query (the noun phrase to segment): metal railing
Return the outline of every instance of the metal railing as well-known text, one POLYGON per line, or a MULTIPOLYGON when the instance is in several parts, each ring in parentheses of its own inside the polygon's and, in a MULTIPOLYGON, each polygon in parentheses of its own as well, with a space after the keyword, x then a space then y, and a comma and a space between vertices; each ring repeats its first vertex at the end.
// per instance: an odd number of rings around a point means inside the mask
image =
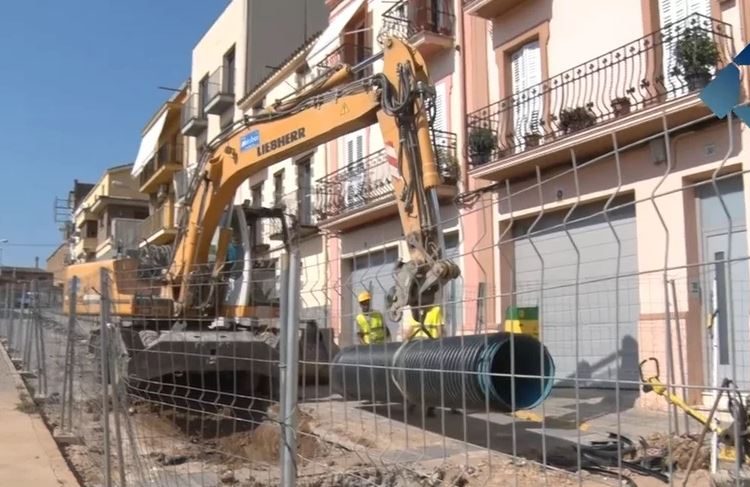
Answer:
POLYGON ((183 148, 182 144, 176 143, 169 143, 161 145, 155 152, 142 171, 139 177, 139 181, 141 186, 145 185, 154 174, 162 167, 169 163, 173 163, 182 164, 183 158, 183 148))
MULTIPOLYGON (((344 43, 327 55, 324 60, 317 64, 317 68, 321 70, 332 70, 342 64, 354 66, 367 59, 372 56, 372 49, 364 45, 349 43, 344 43)), ((372 75, 372 66, 370 65, 354 73, 355 79, 360 79, 372 75)))
POLYGON ((206 99, 209 104, 215 97, 222 95, 233 95, 234 87, 229 85, 227 81, 232 78, 225 76, 226 67, 223 65, 214 70, 209 76, 206 87, 206 99))
POLYGON ((181 109, 181 125, 184 127, 193 120, 205 119, 206 116, 202 105, 201 104, 200 93, 192 93, 187 99, 181 109))
POLYGON ((733 51, 731 25, 699 14, 693 14, 687 17, 546 80, 467 115, 468 149, 471 164, 478 165, 510 156, 594 126, 698 91, 708 82, 716 69, 731 59, 733 51))
MULTIPOLYGON (((308 233, 315 233, 318 221, 315 209, 315 196, 313 188, 299 188, 296 190, 280 196, 273 206, 282 208, 287 216, 287 224, 292 233, 302 236, 308 233)), ((270 238, 279 238, 283 232, 281 222, 276 219, 271 220, 270 238)))
POLYGON ((173 227, 172 222, 167 220, 168 208, 166 202, 164 205, 160 207, 152 214, 144 220, 140 222, 138 232, 138 241, 143 242, 161 230, 168 229, 173 227))
POLYGON ((434 2, 430 0, 404 0, 394 5, 383 14, 383 25, 380 32, 403 37, 409 38, 423 32, 429 32, 450 37, 455 36, 455 15, 452 9, 452 2, 447 1, 439 2, 434 2))
MULTIPOLYGON (((391 195, 393 190, 392 177, 396 169, 389 164, 382 149, 349 164, 325 176, 317 181, 315 192, 316 205, 315 210, 318 219, 323 220, 340 215, 342 213, 357 209, 391 195)), ((432 134, 433 144, 440 173, 448 184, 454 183, 458 175, 458 167, 456 155, 456 134, 448 132, 433 130, 432 134)))

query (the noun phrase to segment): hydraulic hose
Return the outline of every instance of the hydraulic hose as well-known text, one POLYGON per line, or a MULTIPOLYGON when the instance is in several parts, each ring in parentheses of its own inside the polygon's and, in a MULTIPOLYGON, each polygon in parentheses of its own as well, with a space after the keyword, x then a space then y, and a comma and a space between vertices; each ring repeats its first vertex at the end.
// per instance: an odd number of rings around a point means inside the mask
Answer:
POLYGON ((342 349, 332 360, 331 377, 334 390, 349 400, 368 400, 378 402, 405 402, 409 404, 473 410, 484 410, 488 405, 490 410, 505 412, 534 408, 547 398, 552 388, 555 367, 553 359, 545 346, 532 336, 502 332, 486 335, 448 337, 436 340, 415 340, 408 343, 394 343, 355 346, 342 349))

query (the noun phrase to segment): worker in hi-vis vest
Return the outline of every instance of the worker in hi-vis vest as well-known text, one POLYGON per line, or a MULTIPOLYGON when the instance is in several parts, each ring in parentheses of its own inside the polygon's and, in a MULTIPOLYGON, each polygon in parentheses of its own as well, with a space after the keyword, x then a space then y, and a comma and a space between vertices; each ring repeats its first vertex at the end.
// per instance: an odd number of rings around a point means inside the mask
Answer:
POLYGON ((410 316, 411 322, 409 336, 409 340, 417 338, 436 339, 442 337, 444 324, 440 305, 433 305, 424 315, 422 324, 420 323, 410 316))
POLYGON ((356 322, 358 330, 357 334, 362 344, 372 344, 383 343, 390 338, 390 331, 384 322, 383 316, 379 311, 371 310, 372 295, 367 291, 361 291, 358 296, 358 300, 361 311, 356 317, 356 322))
MULTIPOLYGON (((411 325, 408 340, 421 339, 438 339, 442 337, 444 332, 444 324, 441 306, 436 304, 430 307, 423 316, 423 322, 419 323, 411 314, 410 317, 411 325)), ((435 417, 435 406, 428 406, 426 412, 427 417, 435 417)), ((450 408, 450 412, 454 414, 458 413, 458 409, 450 408)))

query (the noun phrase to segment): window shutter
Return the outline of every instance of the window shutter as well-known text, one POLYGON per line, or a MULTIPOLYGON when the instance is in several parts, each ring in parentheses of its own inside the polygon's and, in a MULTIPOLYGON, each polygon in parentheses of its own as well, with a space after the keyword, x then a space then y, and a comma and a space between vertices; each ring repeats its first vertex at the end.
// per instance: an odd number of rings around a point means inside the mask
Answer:
POLYGON ((687 0, 686 10, 687 10, 685 15, 690 15, 696 13, 709 17, 711 16, 711 9, 710 0, 687 0))
POLYGON ((360 160, 364 157, 363 150, 363 136, 361 135, 357 135, 354 140, 355 140, 356 146, 355 159, 353 160, 360 160))
POLYGON ((525 76, 523 70, 524 70, 523 55, 524 50, 521 48, 513 53, 511 61, 512 83, 512 92, 515 94, 525 89, 525 76))
POLYGON ((447 131, 446 120, 446 107, 447 109, 446 100, 446 89, 445 84, 441 83, 441 84, 436 85, 435 108, 433 127, 435 130, 442 131, 447 131))
POLYGON ((354 139, 350 139, 346 141, 346 161, 347 165, 351 164, 355 159, 354 158, 354 139))
POLYGON ((526 80, 525 88, 529 88, 542 82, 541 61, 541 54, 539 44, 536 40, 524 46, 524 56, 525 67, 524 72, 526 80))

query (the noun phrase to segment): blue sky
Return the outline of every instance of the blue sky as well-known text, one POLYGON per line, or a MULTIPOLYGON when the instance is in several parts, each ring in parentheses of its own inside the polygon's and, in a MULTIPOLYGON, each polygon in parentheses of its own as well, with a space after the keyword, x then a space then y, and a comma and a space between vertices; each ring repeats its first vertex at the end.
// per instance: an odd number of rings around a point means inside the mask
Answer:
POLYGON ((228 0, 21 0, 4 2, 0 11, 0 91, 2 98, 0 125, 0 168, 0 239, 8 239, 10 243, 2 245, 3 265, 34 265, 34 256, 40 256, 40 266, 61 239, 54 218, 53 204, 56 196, 65 197, 75 178, 87 182, 96 182, 106 167, 131 162, 137 154, 141 128, 170 93, 156 87, 178 87, 189 75, 192 48, 227 4, 228 0))

